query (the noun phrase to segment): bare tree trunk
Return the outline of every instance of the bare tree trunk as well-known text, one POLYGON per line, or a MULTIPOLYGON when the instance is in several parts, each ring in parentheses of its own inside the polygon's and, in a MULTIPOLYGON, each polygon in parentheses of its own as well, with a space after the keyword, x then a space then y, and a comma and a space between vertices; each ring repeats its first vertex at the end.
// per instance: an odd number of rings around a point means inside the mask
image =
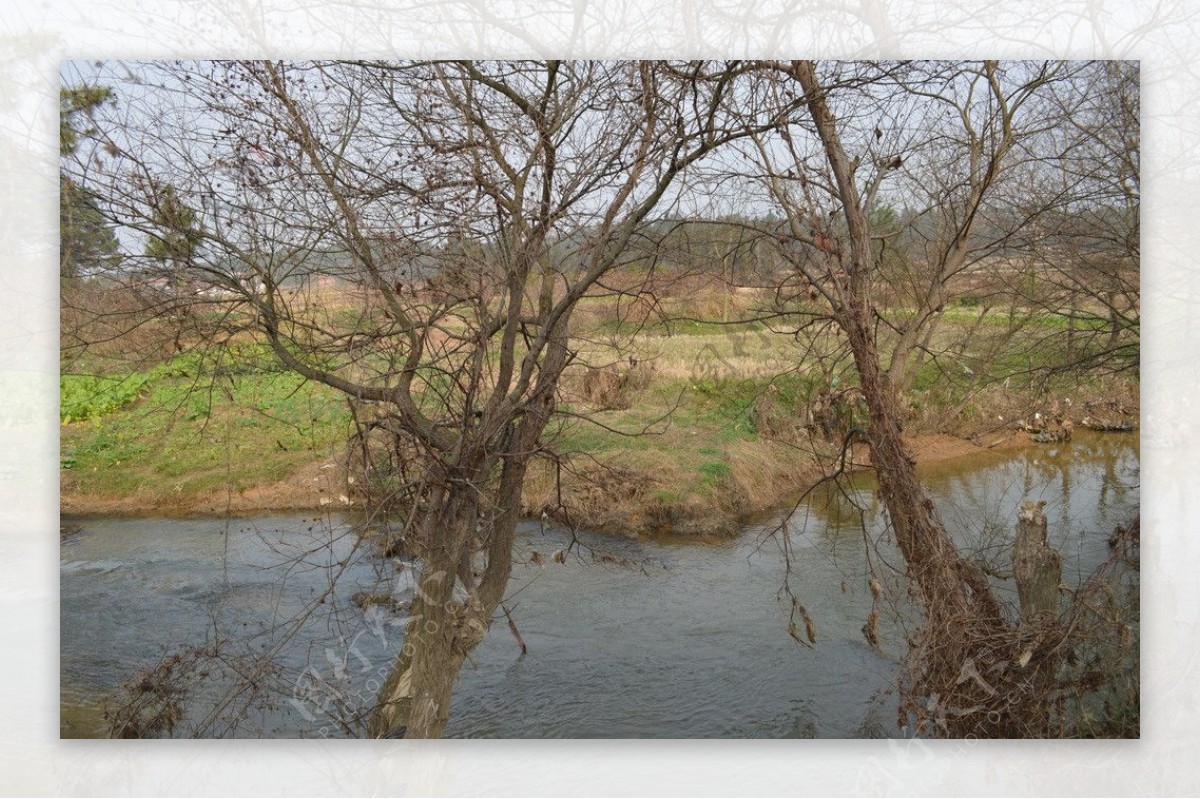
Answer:
POLYGON ((448 721, 451 691, 467 654, 484 639, 493 608, 485 606, 474 587, 470 561, 471 539, 476 533, 478 500, 472 488, 448 479, 430 492, 417 531, 417 550, 421 556, 420 570, 402 651, 380 692, 378 704, 368 727, 371 737, 392 737, 439 738, 448 721))
POLYGON ((454 601, 453 596, 453 579, 446 576, 438 581, 439 572, 421 582, 426 596, 421 605, 419 616, 414 615, 409 631, 414 637, 415 650, 409 668, 411 672, 411 692, 406 738, 439 738, 448 724, 452 691, 466 656, 482 639, 486 630, 486 619, 478 606, 472 608, 470 602, 454 601))
POLYGON ((808 107, 820 137, 842 201, 850 240, 849 262, 845 271, 842 308, 835 308, 834 318, 848 337, 869 414, 869 444, 883 499, 899 546, 932 620, 947 614, 974 612, 987 624, 999 623, 1002 617, 981 570, 961 556, 947 534, 940 517, 917 477, 914 462, 903 444, 900 403, 897 391, 882 369, 874 333, 867 283, 874 261, 868 217, 859 197, 850 160, 842 146, 835 120, 817 80, 812 63, 799 62, 794 71, 809 100, 808 107))
POLYGON ((932 624, 939 618, 964 613, 976 614, 988 624, 1001 623, 1001 613, 981 569, 961 556, 946 532, 939 515, 920 482, 913 460, 903 443, 898 396, 881 368, 865 307, 851 308, 843 317, 842 324, 848 335, 870 417, 868 435, 872 459, 879 483, 880 497, 887 509, 896 539, 923 601, 932 624))
POLYGON ((432 491, 418 528, 416 547, 422 558, 422 571, 407 626, 404 647, 380 691, 378 702, 367 731, 371 737, 440 738, 449 720, 451 694, 466 657, 485 637, 494 613, 503 601, 512 566, 512 553, 520 510, 521 492, 529 460, 554 409, 554 388, 569 355, 566 346, 567 317, 559 321, 548 350, 543 375, 519 422, 513 424, 506 455, 502 457, 499 476, 489 492, 493 499, 489 524, 485 525, 479 515, 481 487, 486 485, 488 467, 478 466, 452 478, 444 477, 439 487, 432 491), (482 547, 487 562, 478 573, 473 555, 482 547))
POLYGON ((1110 353, 1116 351, 1119 341, 1121 329, 1121 317, 1116 305, 1117 299, 1115 292, 1109 292, 1107 296, 1109 312, 1109 322, 1110 328, 1107 348, 1110 353))
POLYGON ((1061 555, 1047 544, 1047 521, 1042 511, 1044 502, 1025 502, 1019 512, 1013 554, 1014 578, 1017 585, 1022 621, 1031 624, 1043 618, 1057 616, 1059 608, 1059 587, 1062 572, 1061 555))
POLYGON ((403 649, 380 693, 378 706, 368 727, 372 737, 439 737, 448 720, 451 691, 465 657, 483 638, 489 618, 468 584, 456 594, 455 587, 459 579, 458 562, 474 527, 478 504, 470 489, 463 490, 448 477, 429 492, 416 535, 416 549, 421 555, 420 574, 410 612, 403 649))
MULTIPOLYGON (((441 736, 449 719, 449 707, 453 687, 467 653, 460 647, 455 646, 455 620, 444 604, 426 600, 417 600, 413 604, 402 653, 380 692, 380 702, 370 722, 368 731, 371 737, 437 738, 441 736)), ((422 594, 439 588, 426 580, 421 583, 422 594)))
POLYGON ((914 656, 910 704, 920 716, 925 711, 914 701, 917 696, 954 704, 955 715, 948 716, 940 706, 942 730, 952 735, 1003 728, 1007 720, 988 713, 967 713, 966 708, 984 708, 989 689, 979 682, 964 681, 963 674, 987 667, 990 658, 982 643, 1008 627, 981 567, 964 558, 948 535, 936 508, 924 490, 902 438, 901 406, 897 390, 882 368, 872 323, 874 316, 868 293, 868 277, 874 265, 868 217, 855 184, 854 169, 841 144, 834 119, 810 62, 797 62, 793 72, 804 89, 810 111, 837 186, 849 233, 849 256, 840 275, 839 305, 834 306, 833 317, 848 337, 869 415, 868 438, 881 501, 885 505, 894 535, 906 563, 911 589, 923 608, 926 620, 914 656))

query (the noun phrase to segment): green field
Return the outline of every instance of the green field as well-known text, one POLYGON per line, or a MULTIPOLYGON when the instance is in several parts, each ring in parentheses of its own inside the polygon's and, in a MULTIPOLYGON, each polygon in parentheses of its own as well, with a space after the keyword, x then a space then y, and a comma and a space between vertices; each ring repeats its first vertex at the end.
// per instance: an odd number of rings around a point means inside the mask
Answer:
MULTIPOLYGON (((602 526, 631 526, 646 514, 677 523, 681 516, 736 514, 775 504, 816 475, 818 459, 830 455, 836 443, 804 429, 812 403, 825 392, 843 392, 855 383, 854 367, 829 331, 799 333, 800 314, 761 320, 744 299, 729 324, 694 321, 707 310, 674 300, 663 304, 674 315, 631 321, 610 301, 597 297, 583 304, 572 332, 579 362, 563 375, 558 416, 545 432, 546 449, 565 458, 568 490, 585 517, 602 526), (587 366, 625 371, 635 358, 642 380, 605 403, 585 391, 587 366)), ((60 379, 63 491, 86 509, 89 497, 124 498, 134 506, 185 510, 200 497, 273 485, 316 463, 342 459, 354 427, 349 405, 339 392, 286 371, 263 345, 246 343, 179 355, 139 369, 121 369, 118 361, 72 363, 60 379)), ((1013 331, 1004 314, 982 317, 972 308, 956 308, 944 315, 928 349, 933 355, 912 360, 906 373, 909 434, 944 432, 962 435, 989 429, 1052 397, 1079 393, 1079 375, 1048 368, 1064 357, 1057 319, 1047 317, 1013 331)), ((556 503, 559 493, 547 464, 535 464, 525 494, 529 511, 556 503)), ((1103 393, 1117 387, 1136 398, 1136 378, 1129 374, 1091 387, 1103 393)), ((843 424, 863 424, 865 410, 849 409, 843 424)), ((445 389, 443 373, 429 377, 428 392, 445 389)))

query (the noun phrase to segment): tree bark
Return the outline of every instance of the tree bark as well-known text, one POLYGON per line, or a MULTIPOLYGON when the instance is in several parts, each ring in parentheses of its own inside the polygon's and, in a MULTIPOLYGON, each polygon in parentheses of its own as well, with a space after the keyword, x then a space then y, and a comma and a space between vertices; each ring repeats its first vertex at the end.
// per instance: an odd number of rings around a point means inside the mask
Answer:
POLYGON ((811 62, 796 62, 793 73, 803 89, 841 200, 849 237, 848 260, 839 274, 841 304, 833 309, 834 319, 847 335, 870 416, 868 436, 872 460, 879 482, 879 495, 886 508, 898 544, 925 607, 930 629, 940 635, 939 622, 963 613, 986 626, 1003 623, 1001 613, 982 571, 958 552, 917 475, 914 461, 903 444, 900 400, 895 387, 883 371, 872 324, 874 316, 868 295, 868 279, 875 262, 868 217, 855 182, 854 169, 841 143, 836 124, 811 62))
POLYGON ((1035 502, 1024 502, 1019 512, 1013 553, 1014 575, 1018 591, 1022 623, 1033 623, 1048 617, 1057 616, 1059 608, 1059 588, 1062 572, 1061 555, 1047 544, 1047 521, 1042 511, 1045 501, 1035 502))
POLYGON ((417 528, 416 550, 420 557, 420 574, 411 608, 402 651, 380 693, 379 702, 368 729, 372 737, 439 737, 449 719, 449 697, 465 656, 483 638, 488 618, 477 598, 469 589, 470 582, 456 595, 455 586, 459 578, 458 564, 474 529, 478 503, 463 478, 457 483, 448 476, 422 499, 427 503, 417 528))
POLYGON ((848 336, 869 414, 868 437, 872 460, 879 484, 880 498, 887 510, 896 540, 924 604, 930 623, 936 625, 937 620, 967 613, 993 624, 1001 621, 1001 612, 979 567, 962 557, 946 532, 940 516, 921 483, 912 458, 904 443, 898 395, 882 370, 865 310, 852 305, 841 321, 848 336))
POLYGON ((885 507, 895 539, 905 561, 911 594, 920 602, 925 618, 919 638, 913 646, 902 706, 906 714, 913 713, 920 729, 933 717, 943 733, 952 736, 970 734, 1000 734, 1012 726, 1006 712, 987 712, 996 705, 996 691, 976 676, 991 669, 999 654, 989 643, 1003 637, 1009 628, 982 569, 959 552, 919 479, 914 462, 903 441, 902 409, 897 388, 883 369, 874 331, 875 312, 870 299, 870 277, 875 266, 870 236, 870 224, 855 182, 854 167, 842 146, 834 118, 810 62, 796 62, 793 73, 804 89, 808 107, 825 151, 847 226, 849 246, 825 264, 834 288, 832 317, 848 338, 869 416, 867 435, 880 498, 885 507))
POLYGON ((512 552, 520 510, 521 492, 529 460, 554 409, 554 389, 567 360, 566 337, 569 316, 560 321, 551 339, 541 378, 531 394, 519 421, 513 422, 497 478, 489 484, 487 459, 451 478, 443 475, 436 489, 428 492, 429 502, 418 525, 417 550, 423 563, 402 650, 382 688, 367 731, 371 737, 441 738, 449 719, 452 691, 467 655, 484 639, 494 613, 503 600, 512 567, 512 552), (485 528, 480 525, 481 494, 485 488, 492 501, 490 524, 485 528), (476 582, 474 554, 482 548, 486 562, 476 582))

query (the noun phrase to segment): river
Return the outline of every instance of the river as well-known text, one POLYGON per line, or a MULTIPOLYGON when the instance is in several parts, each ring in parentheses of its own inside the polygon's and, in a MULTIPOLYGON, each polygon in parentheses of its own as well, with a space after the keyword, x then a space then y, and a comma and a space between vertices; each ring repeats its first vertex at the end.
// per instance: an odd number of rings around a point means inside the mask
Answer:
MULTIPOLYGON (((522 524, 507 605, 529 649, 523 656, 502 616, 465 666, 454 695, 449 737, 875 737, 898 735, 893 687, 909 618, 899 577, 887 567, 899 559, 885 538, 869 475, 861 475, 849 491, 819 490, 800 504, 786 525, 791 568, 785 568, 780 535, 771 535, 787 514, 767 514, 720 541, 662 538, 635 541, 581 533, 561 564, 551 557, 572 542, 567 532, 533 522, 522 524), (868 563, 896 600, 894 611, 884 608, 879 652, 867 645, 860 630, 872 607, 868 563), (790 608, 784 581, 813 618, 816 644, 800 644, 787 634, 790 608)), ((172 671, 200 679, 185 697, 174 735, 293 737, 343 736, 360 732, 363 713, 401 642, 403 610, 354 602, 355 594, 388 595, 402 604, 413 592, 412 566, 374 558, 349 517, 336 514, 233 519, 65 518, 61 548, 61 735, 68 738, 105 735, 104 711, 123 682, 184 647, 208 647, 211 658, 181 658, 172 671)), ((1023 499, 1045 500, 1051 541, 1064 554, 1064 583, 1077 583, 1107 555, 1107 535, 1137 512, 1140 474, 1137 434, 1081 434, 1072 444, 975 455, 921 469, 927 485, 955 538, 1004 568, 1016 508, 1023 499)), ((1016 603, 1012 584, 996 580, 1001 598, 1016 603)))

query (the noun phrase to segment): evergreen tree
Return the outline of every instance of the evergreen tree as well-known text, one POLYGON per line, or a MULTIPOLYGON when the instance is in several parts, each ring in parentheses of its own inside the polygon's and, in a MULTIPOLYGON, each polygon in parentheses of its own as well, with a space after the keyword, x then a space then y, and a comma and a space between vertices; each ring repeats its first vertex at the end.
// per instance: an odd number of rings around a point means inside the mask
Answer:
MULTIPOLYGON (((75 180, 64 171, 60 171, 60 278, 74 279, 112 266, 118 257, 118 243, 111 225, 101 211, 98 195, 75 180)), ((76 154, 82 138, 94 135, 96 131, 89 125, 92 110, 111 99, 111 91, 108 87, 83 86, 61 89, 60 94, 60 156, 64 158, 76 154)))

